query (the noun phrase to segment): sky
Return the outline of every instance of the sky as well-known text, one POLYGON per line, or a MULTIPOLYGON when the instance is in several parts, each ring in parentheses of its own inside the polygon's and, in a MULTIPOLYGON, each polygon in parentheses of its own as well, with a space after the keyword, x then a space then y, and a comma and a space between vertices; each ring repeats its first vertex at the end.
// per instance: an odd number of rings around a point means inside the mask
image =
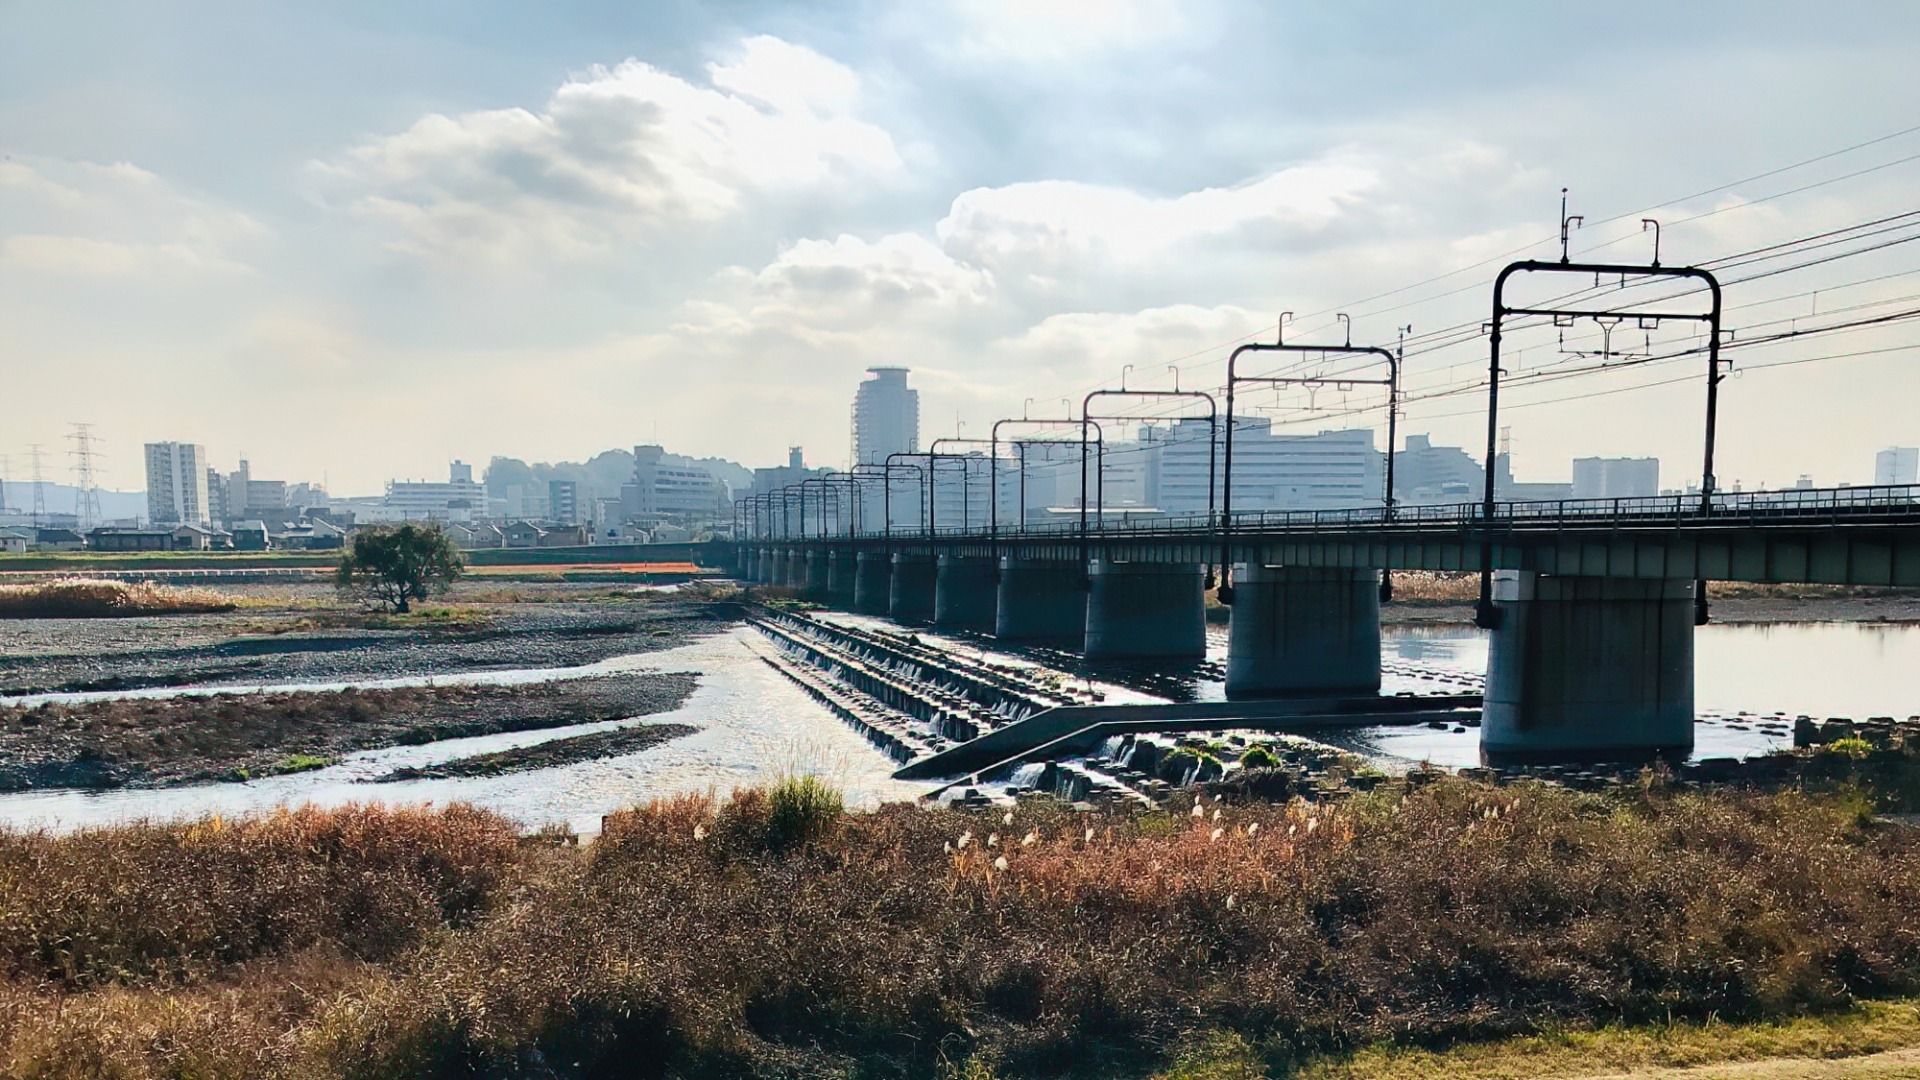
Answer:
MULTIPOLYGON (((1570 188, 1571 254, 1641 263, 1653 257, 1643 218, 1662 220, 1662 264, 1697 263, 1919 209, 1920 5, 1776 3, 1295 3, 1140 0, 929 0, 919 3, 104 2, 0 3, 0 448, 15 481, 40 443, 50 478, 65 470, 70 422, 93 423, 108 487, 140 487, 140 443, 168 439, 205 443, 214 464, 363 495, 392 478, 444 478, 449 459, 577 460, 635 442, 769 466, 798 443, 813 464, 845 464, 851 397, 867 366, 907 365, 921 394, 923 436, 983 436, 998 417, 1062 415, 1098 387, 1172 388, 1218 388, 1235 342, 1272 339, 1284 311, 1289 341, 1393 345, 1408 325, 1401 430, 1475 448, 1485 441, 1486 320, 1493 276, 1508 257, 1557 257, 1561 188, 1570 188)), ((1877 449, 1920 443, 1918 323, 1900 322, 1741 348, 1721 393, 1718 474, 1725 485, 1866 482, 1877 449)), ((1573 456, 1659 455, 1670 487, 1700 473, 1705 361, 1688 358, 1519 383, 1501 393, 1520 480, 1565 480, 1573 456)), ((1910 308, 1920 278, 1919 243, 1726 286, 1732 340, 1910 308)), ((1699 338, 1679 320, 1601 332, 1587 322, 1510 334, 1509 376, 1663 354, 1699 338)), ((1294 432, 1386 424, 1377 392, 1356 386, 1243 390, 1239 404, 1294 432)), ((1367 373, 1313 360, 1291 374, 1367 373)))

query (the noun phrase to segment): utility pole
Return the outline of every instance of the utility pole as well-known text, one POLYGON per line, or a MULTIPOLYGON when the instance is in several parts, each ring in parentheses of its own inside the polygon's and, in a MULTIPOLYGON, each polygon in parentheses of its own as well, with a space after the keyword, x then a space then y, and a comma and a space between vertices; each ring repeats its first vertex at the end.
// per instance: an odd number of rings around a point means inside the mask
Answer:
POLYGON ((44 482, 42 471, 42 445, 36 443, 29 446, 33 492, 32 520, 36 531, 44 524, 45 512, 44 482))

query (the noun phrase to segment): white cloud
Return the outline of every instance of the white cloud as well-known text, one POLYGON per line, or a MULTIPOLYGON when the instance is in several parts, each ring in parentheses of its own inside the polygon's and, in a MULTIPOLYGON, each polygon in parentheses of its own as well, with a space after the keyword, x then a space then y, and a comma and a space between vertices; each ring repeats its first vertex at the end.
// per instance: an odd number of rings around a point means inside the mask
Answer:
POLYGON ((13 225, 0 239, 0 265, 39 273, 95 277, 163 277, 184 272, 245 272, 250 269, 239 256, 246 244, 264 235, 266 231, 247 215, 183 193, 152 172, 127 163, 101 164, 32 159, 0 162, 0 203, 13 225))
POLYGON ((399 228, 404 249, 500 261, 530 253, 573 258, 606 250, 618 241, 644 241, 680 224, 712 222, 740 212, 749 194, 797 191, 894 171, 901 163, 889 134, 854 115, 860 81, 852 70, 809 49, 764 36, 746 40, 736 61, 707 66, 708 86, 699 86, 633 58, 567 81, 538 112, 517 108, 424 117, 404 132, 364 143, 322 169, 342 185, 356 211, 399 228))
POLYGON ((1022 183, 961 193, 935 230, 944 248, 957 259, 1012 277, 1047 282, 1076 269, 1133 270, 1151 267, 1178 250, 1212 240, 1287 231, 1306 233, 1329 224, 1367 195, 1380 181, 1376 170, 1344 154, 1279 171, 1243 185, 1199 190, 1172 197, 1157 197, 1128 189, 1057 180, 1022 183))

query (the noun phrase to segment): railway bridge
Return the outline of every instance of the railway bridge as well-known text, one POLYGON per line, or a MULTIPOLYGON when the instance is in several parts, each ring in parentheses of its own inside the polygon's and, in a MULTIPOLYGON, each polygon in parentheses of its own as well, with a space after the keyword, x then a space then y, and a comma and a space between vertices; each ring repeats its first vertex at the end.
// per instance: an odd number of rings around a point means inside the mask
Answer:
POLYGON ((862 531, 853 527, 812 536, 745 533, 734 547, 735 569, 745 580, 787 587, 831 607, 1082 652, 1089 660, 1188 660, 1204 655, 1206 592, 1214 583, 1230 609, 1226 690, 1231 699, 1377 694, 1380 686, 1380 604, 1391 601, 1392 573, 1405 570, 1466 571, 1482 577, 1476 621, 1491 633, 1481 745, 1490 761, 1685 753, 1692 746, 1694 628, 1709 619, 1712 581, 1920 587, 1920 487, 1863 487, 1625 499, 1367 508, 1343 511, 1237 513, 1017 528, 862 531))

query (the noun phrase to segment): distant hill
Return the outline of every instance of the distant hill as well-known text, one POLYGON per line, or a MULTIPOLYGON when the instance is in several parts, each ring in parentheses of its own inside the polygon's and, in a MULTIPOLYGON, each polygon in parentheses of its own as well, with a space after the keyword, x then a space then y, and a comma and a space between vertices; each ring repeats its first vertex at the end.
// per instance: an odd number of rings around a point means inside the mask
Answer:
MULTIPOLYGON (((145 491, 117 491, 98 489, 96 493, 102 517, 109 520, 145 517, 147 506, 145 491)), ((75 512, 78 489, 70 485, 47 481, 43 486, 44 509, 49 513, 70 514, 75 512)), ((4 507, 22 512, 31 512, 34 505, 33 484, 29 481, 15 479, 5 482, 4 507)))

